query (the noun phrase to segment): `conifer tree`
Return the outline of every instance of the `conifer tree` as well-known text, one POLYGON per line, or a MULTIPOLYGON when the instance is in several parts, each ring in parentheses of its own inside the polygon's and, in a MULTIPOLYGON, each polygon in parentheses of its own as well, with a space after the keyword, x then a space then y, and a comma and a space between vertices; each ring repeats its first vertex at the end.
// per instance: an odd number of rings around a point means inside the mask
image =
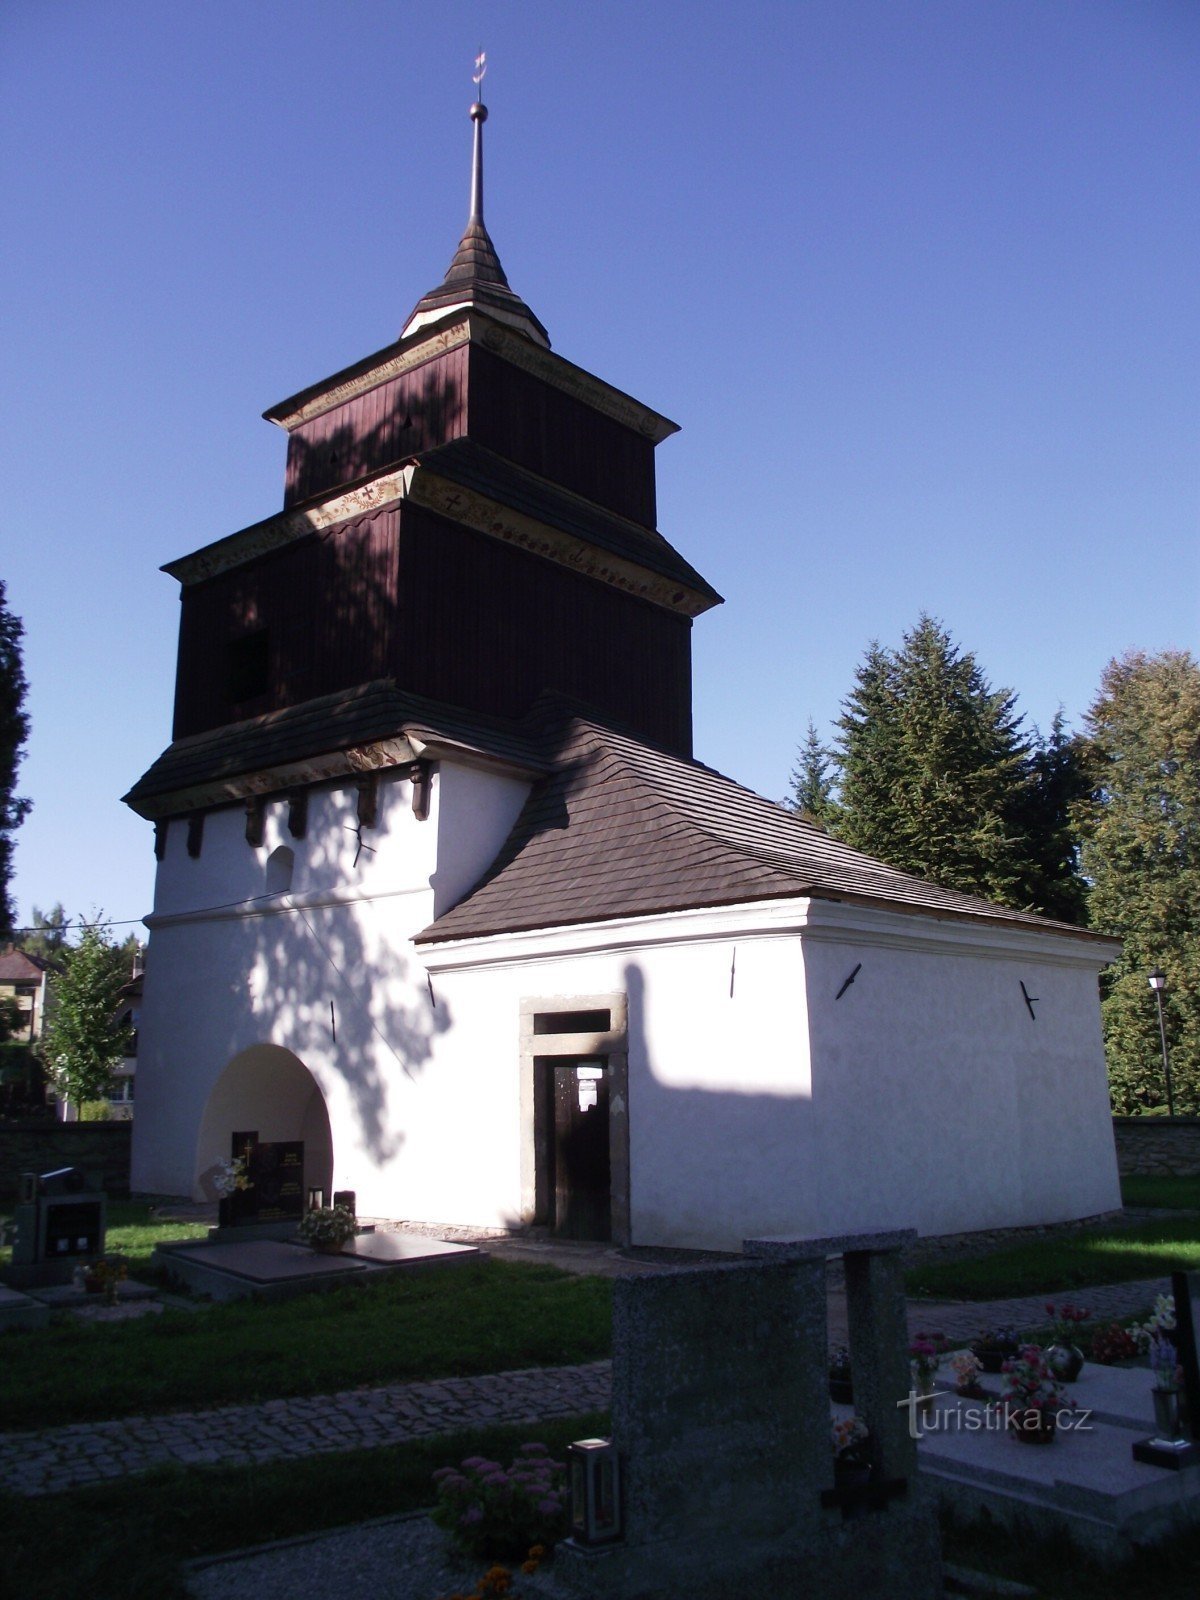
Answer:
POLYGON ((1011 691, 993 691, 971 653, 961 653, 941 623, 924 614, 896 652, 872 643, 839 719, 841 780, 839 834, 858 849, 933 882, 1017 907, 1032 905, 1034 872, 1030 866, 1024 822, 1033 805, 1032 747, 1022 735, 1011 691))
POLYGON ((1166 1101, 1156 1003, 1147 978, 1155 966, 1167 973, 1164 1013, 1177 1112, 1200 1113, 1200 665, 1188 651, 1168 650, 1156 655, 1135 651, 1109 663, 1087 718, 1086 762, 1092 788, 1077 810, 1083 834, 1082 854, 1092 926, 1123 938, 1124 954, 1103 976, 1103 1018, 1114 1107, 1124 1114, 1166 1101))
POLYGON ((11 932, 14 920, 9 888, 12 871, 13 844, 12 835, 28 813, 30 802, 16 794, 17 773, 30 727, 23 708, 27 689, 23 667, 21 645, 23 630, 22 621, 7 609, 5 583, 0 579, 0 936, 11 932))
POLYGON ((797 760, 792 772, 790 793, 785 803, 793 810, 828 829, 836 817, 837 807, 831 773, 833 764, 831 753, 820 741, 815 724, 810 717, 804 742, 799 748, 797 760))

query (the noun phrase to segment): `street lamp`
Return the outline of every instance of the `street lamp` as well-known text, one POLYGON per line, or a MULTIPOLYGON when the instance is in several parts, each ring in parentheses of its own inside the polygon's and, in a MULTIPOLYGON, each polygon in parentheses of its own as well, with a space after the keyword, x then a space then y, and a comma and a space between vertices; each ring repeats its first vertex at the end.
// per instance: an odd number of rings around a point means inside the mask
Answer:
POLYGON ((1173 1091, 1163 1011, 1163 993, 1167 984, 1167 976, 1161 968, 1156 967, 1148 974, 1148 982, 1156 997, 1167 1096, 1168 1114, 1173 1118, 1175 1114, 1174 1110, 1173 1091))

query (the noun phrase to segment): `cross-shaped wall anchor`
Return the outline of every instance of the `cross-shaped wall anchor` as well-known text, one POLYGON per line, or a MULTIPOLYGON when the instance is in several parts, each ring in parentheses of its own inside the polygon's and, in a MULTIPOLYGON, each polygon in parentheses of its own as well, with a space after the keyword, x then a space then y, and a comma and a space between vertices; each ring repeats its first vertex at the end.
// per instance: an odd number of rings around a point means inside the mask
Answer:
POLYGON ((1036 1020, 1036 1014, 1034 1010, 1034 1005, 1040 1002, 1040 997, 1034 997, 1030 996, 1023 981, 1019 981, 1024 1000, 1032 1020, 1036 1020))

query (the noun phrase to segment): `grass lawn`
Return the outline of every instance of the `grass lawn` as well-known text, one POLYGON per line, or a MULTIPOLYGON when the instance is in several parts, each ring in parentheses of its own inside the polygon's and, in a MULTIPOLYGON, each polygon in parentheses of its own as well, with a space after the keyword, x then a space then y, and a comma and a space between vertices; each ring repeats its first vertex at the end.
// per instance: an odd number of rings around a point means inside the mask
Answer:
MULTIPOLYGON (((607 1415, 595 1414, 531 1426, 494 1428, 378 1450, 343 1453, 248 1467, 172 1469, 57 1496, 22 1499, 0 1495, 0 1524, 5 1524, 2 1593, 53 1600, 187 1600, 180 1569, 185 1560, 432 1505, 431 1472, 476 1451, 507 1462, 521 1444, 534 1437, 559 1456, 571 1440, 609 1431, 607 1415)), ((382 1592, 407 1595, 401 1572, 382 1592)))
MULTIPOLYGON (((206 1236, 210 1225, 200 1221, 180 1223, 158 1221, 152 1214, 152 1205, 144 1201, 117 1201, 109 1201, 107 1212, 106 1254, 119 1254, 127 1260, 131 1275, 145 1281, 157 1281, 159 1274, 150 1264, 155 1244, 206 1236)), ((11 1261, 11 1248, 0 1249, 0 1266, 11 1261)), ((11 1208, 0 1213, 0 1225, 11 1220, 11 1208)))
POLYGON ((248 1300, 181 1310, 115 1324, 89 1323, 66 1315, 43 1330, 5 1333, 0 1371, 0 1428, 43 1427, 72 1422, 343 1390, 363 1385, 584 1361, 609 1354, 611 1281, 570 1275, 551 1267, 490 1261, 441 1271, 380 1274, 375 1282, 271 1304, 248 1300))
POLYGON ((1137 1279, 1165 1276, 1175 1270, 1200 1270, 1200 1217, 1182 1217, 1142 1224, 1134 1228, 1090 1231, 1016 1245, 974 1258, 927 1265, 908 1272, 906 1280, 910 1295, 968 1300, 980 1300, 1059 1292, 1137 1279))
POLYGON ((1154 1207, 1169 1209, 1189 1209, 1200 1210, 1200 1177, 1128 1176, 1121 1180, 1122 1201, 1127 1206, 1154 1207))

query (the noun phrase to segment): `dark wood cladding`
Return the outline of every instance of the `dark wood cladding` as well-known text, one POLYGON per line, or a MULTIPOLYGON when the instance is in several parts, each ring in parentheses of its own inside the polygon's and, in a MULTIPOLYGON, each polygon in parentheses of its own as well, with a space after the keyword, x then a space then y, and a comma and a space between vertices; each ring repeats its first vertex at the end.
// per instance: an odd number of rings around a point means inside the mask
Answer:
POLYGON ((183 592, 173 737, 183 737, 385 676, 390 670, 388 652, 397 621, 397 573, 398 507, 347 523, 327 535, 314 535, 183 592), (229 660, 236 642, 264 629, 267 637, 267 690, 251 699, 239 701, 230 698, 229 660))
POLYGON ((517 464, 596 503, 653 529, 656 523, 654 445, 649 439, 475 344, 462 345, 372 389, 297 428, 290 436, 285 483, 285 507, 358 479, 406 457, 465 435, 517 464))
POLYGON ((467 432, 467 345, 462 345, 364 393, 297 428, 289 437, 285 487, 285 507, 347 483, 419 451, 431 449, 467 432))
POLYGON ((522 716, 545 688, 559 691, 620 722, 649 741, 685 755, 691 755, 691 621, 413 506, 404 508, 400 554, 401 596, 412 596, 394 657, 397 681, 406 689, 460 706, 510 717, 522 716))
POLYGON ((656 527, 655 462, 652 441, 518 367, 513 366, 477 344, 470 345, 469 396, 469 434, 472 440, 536 473, 649 528, 656 527))
POLYGON ((411 505, 389 507, 320 536, 312 536, 183 592, 175 725, 176 739, 390 675, 402 689, 471 710, 519 718, 545 689, 559 690, 625 725, 649 741, 686 756, 691 750, 690 621, 411 505), (267 689, 250 701, 229 699, 229 659, 238 641, 265 630, 268 642, 267 689))

